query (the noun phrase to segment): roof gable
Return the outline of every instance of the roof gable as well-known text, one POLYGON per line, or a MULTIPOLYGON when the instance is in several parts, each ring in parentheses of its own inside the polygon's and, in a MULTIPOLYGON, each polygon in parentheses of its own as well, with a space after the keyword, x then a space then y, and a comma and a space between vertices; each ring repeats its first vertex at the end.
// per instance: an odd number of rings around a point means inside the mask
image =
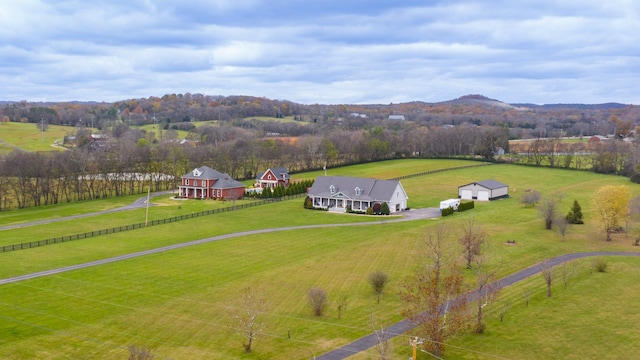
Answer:
POLYGON ((271 168, 267 169, 264 173, 258 174, 257 179, 260 180, 265 180, 265 176, 268 176, 268 174, 272 174, 275 178, 271 180, 279 179, 280 180, 289 178, 289 174, 287 169, 283 167, 278 167, 274 168, 271 168))

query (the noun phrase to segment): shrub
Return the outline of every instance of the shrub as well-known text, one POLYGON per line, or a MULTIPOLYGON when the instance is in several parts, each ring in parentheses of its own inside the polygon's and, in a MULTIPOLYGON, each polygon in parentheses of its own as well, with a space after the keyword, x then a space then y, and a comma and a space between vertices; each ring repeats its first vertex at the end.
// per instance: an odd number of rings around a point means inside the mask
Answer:
POLYGON ((366 210, 366 215, 373 215, 374 212, 372 207, 368 207, 366 210))
POLYGON ((443 218, 445 216, 453 215, 454 213, 454 209, 451 207, 443 209, 442 210, 442 214, 443 218))
POLYGON ((384 215, 388 215, 390 214, 390 210, 388 205, 385 201, 384 203, 382 203, 380 210, 380 214, 384 215))
POLYGON ((474 201, 464 201, 466 202, 461 202, 458 207, 458 212, 460 212, 472 209, 476 206, 474 205, 474 201))
POLYGON ((602 272, 602 273, 606 272, 607 267, 607 263, 605 259, 603 258, 599 258, 594 261, 594 267, 598 272, 602 272))
POLYGON ((313 209, 313 200, 308 196, 307 196, 304 203, 304 208, 307 209, 313 209))
POLYGON ((311 288, 308 292, 308 301, 311 308, 315 316, 322 316, 322 315, 327 304, 327 295, 325 290, 321 288, 311 288))

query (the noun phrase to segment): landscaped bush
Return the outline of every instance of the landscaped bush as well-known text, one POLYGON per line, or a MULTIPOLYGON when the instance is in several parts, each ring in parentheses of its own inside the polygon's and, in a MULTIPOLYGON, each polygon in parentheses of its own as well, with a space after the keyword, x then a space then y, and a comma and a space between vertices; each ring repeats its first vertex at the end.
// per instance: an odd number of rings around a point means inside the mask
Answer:
POLYGON ((441 213, 443 217, 446 216, 452 215, 454 213, 454 209, 451 207, 443 209, 442 208, 442 213, 441 213))
POLYGON ((466 202, 461 202, 458 207, 458 212, 460 212, 472 209, 476 206, 474 205, 474 201, 464 201, 466 202))
POLYGON ((390 210, 388 205, 385 201, 385 203, 382 203, 380 210, 380 214, 383 215, 388 215, 390 214, 390 210))
POLYGON ((374 211, 372 207, 368 207, 366 211, 366 215, 373 215, 374 213, 374 211))

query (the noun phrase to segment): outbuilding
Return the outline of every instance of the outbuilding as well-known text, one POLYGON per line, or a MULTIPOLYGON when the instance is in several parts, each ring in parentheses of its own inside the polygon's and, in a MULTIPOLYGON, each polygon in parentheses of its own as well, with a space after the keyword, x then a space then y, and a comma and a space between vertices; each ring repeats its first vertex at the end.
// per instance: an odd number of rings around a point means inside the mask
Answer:
POLYGON ((509 197, 508 190, 508 185, 507 185, 495 180, 485 180, 460 186, 458 189, 458 198, 468 200, 489 201, 509 197))

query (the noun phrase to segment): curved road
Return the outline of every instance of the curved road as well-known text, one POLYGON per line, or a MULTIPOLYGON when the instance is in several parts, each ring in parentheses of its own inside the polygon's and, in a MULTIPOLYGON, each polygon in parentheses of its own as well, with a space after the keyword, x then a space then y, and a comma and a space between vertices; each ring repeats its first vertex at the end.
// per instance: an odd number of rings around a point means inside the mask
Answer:
MULTIPOLYGON (((440 209, 414 209, 403 213, 404 218, 361 223, 333 224, 323 224, 260 229, 222 235, 133 253, 95 261, 2 279, 0 279, 0 285, 22 281, 100 265, 168 251, 206 243, 238 237, 281 231, 330 227, 357 226, 424 219, 440 217, 440 209)), ((378 342, 374 333, 316 358, 320 360, 341 360, 372 347, 378 342)), ((564 262, 592 256, 640 256, 640 252, 585 252, 579 253, 567 254, 552 258, 547 261, 548 266, 555 266, 564 262)), ((541 268, 539 263, 494 282, 498 289, 508 286, 539 273, 541 268)), ((71 218, 78 218, 110 212, 127 210, 145 206, 146 202, 146 197, 139 199, 131 205, 115 209, 107 210, 101 212, 56 219, 47 222, 62 221, 71 218)), ((416 326, 408 320, 404 320, 388 327, 384 331, 393 338, 412 329, 416 326)), ((477 295, 471 292, 466 295, 470 302, 477 295)), ((46 222, 35 222, 22 225, 28 226, 46 222)), ((154 193, 155 196, 171 192, 154 193)))

